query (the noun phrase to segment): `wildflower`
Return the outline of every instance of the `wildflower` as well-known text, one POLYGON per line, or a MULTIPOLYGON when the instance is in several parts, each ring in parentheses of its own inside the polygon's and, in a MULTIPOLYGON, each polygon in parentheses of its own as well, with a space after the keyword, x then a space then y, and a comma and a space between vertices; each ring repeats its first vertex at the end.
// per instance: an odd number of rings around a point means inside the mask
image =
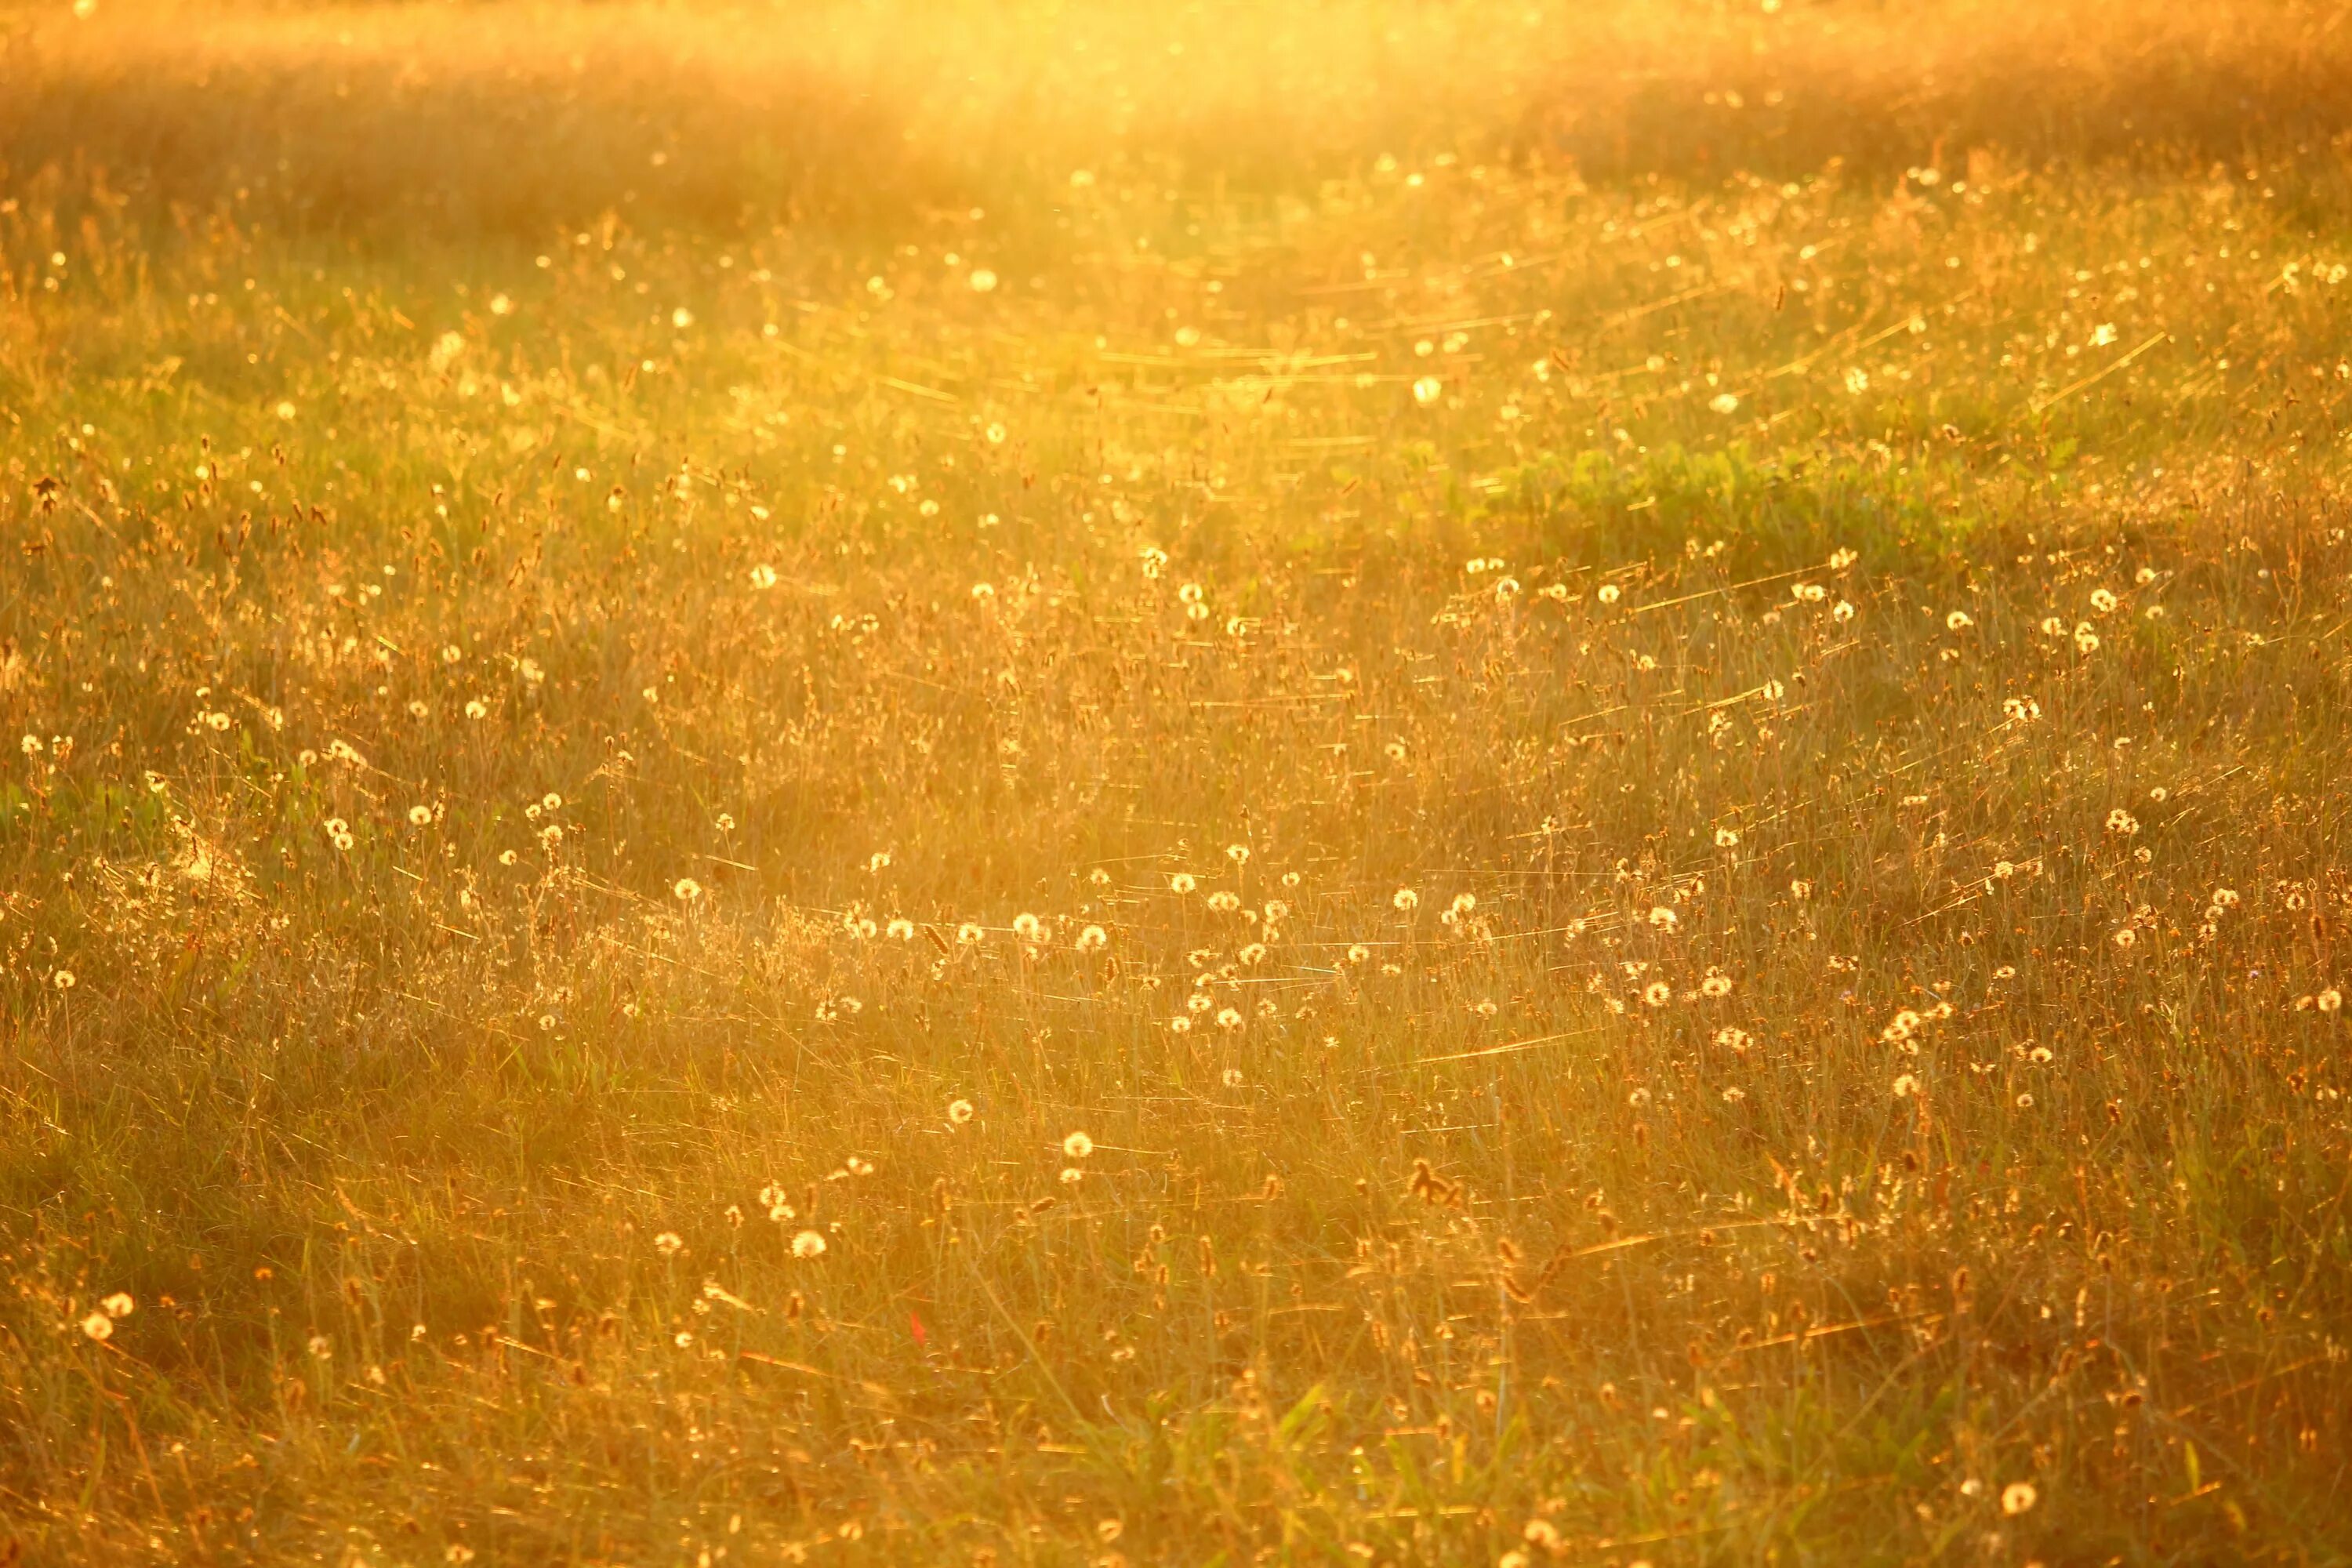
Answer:
POLYGON ((1221 890, 1210 895, 1207 900, 1208 906, 1213 910, 1223 913, 1233 913, 1240 909, 1240 900, 1238 895, 1229 890, 1221 890))
POLYGON ((1082 930, 1076 941, 1075 946, 1080 952, 1098 951, 1106 947, 1108 940, 1107 931, 1102 926, 1089 924, 1082 930))
POLYGON ((2116 595, 2105 586, 2094 590, 2090 596, 2091 605, 2097 613, 2104 615, 2112 613, 2117 606, 2119 602, 2116 595))
POLYGON ((113 1331, 113 1321, 103 1311, 93 1311, 82 1320, 80 1325, 81 1331, 91 1341, 102 1342, 111 1337, 113 1331))
POLYGON ((1240 1028, 1244 1021, 1243 1015, 1236 1009, 1229 1006, 1218 1011, 1217 1021, 1220 1026, 1229 1029, 1240 1028))
POLYGON ((1832 618, 1841 623, 1852 622, 1857 613, 1854 605, 1849 602, 1842 600, 1832 610, 1832 618))
POLYGON ((1870 384, 1870 377, 1867 372, 1858 367, 1847 369, 1843 378, 1845 389, 1850 394, 1857 395, 1867 390, 1870 384))
POLYGON ((1243 1087, 1244 1081, 1244 1075, 1238 1068, 1228 1068, 1223 1072, 1222 1080, 1224 1086, 1229 1089, 1238 1089, 1243 1087))
POLYGON ((1965 629, 1974 625, 1971 617, 1963 610, 1955 609, 1947 615, 1946 623, 1948 629, 1956 632, 1965 629))
POLYGON ((1401 911, 1411 912, 1418 907, 1418 894, 1414 889, 1408 888, 1401 888, 1392 896, 1391 901, 1394 908, 1401 911))
POLYGON ((72 989, 77 983, 77 977, 72 971, 61 968, 53 972, 52 984, 60 992, 72 989))
POLYGON ((1739 842, 1739 836, 1736 831, 1727 827, 1717 829, 1715 836, 1715 842, 1717 847, 1727 849, 1736 847, 1739 842))
POLYGON ((895 940, 910 941, 916 933, 916 927, 911 921, 903 917, 898 917, 889 921, 886 928, 886 934, 895 940))
POLYGON ((2315 999, 2316 1009, 2323 1014, 2333 1014, 2339 1010, 2342 1005, 2341 992, 2332 987, 2319 993, 2315 999))
POLYGON ((674 884, 672 891, 675 897, 683 902, 691 903, 699 899, 702 893, 701 886, 692 878, 681 878, 674 884))
POLYGON ((1919 1081, 1915 1076, 1906 1073, 1898 1076, 1894 1081, 1892 1087, 1893 1093, 1895 1098, 1908 1098, 1916 1094, 1919 1087, 1919 1081))
POLYGON ((1812 893, 1812 884, 1807 879, 1798 879, 1792 880, 1789 887, 1792 899, 1801 902, 1808 900, 1812 893))
POLYGON ((1646 987, 1642 994, 1645 1005, 1655 1007, 1664 1005, 1672 999, 1672 986, 1664 981, 1655 981, 1646 987))
POLYGON ((825 1252, 827 1245, 823 1236, 812 1229, 803 1229, 793 1237, 791 1249, 793 1258, 805 1260, 816 1258, 825 1252))
POLYGON ((1601 603, 1606 605, 1614 604, 1620 599, 1622 591, 1616 584, 1605 584, 1596 591, 1596 599, 1601 603))
POLYGON ((1076 1185, 1083 1180, 1084 1174, 1082 1170, 1074 1166, 1063 1168, 1059 1173, 1059 1181, 1066 1185, 1076 1185))
POLYGON ((1707 975, 1701 983, 1700 991, 1709 997, 1718 997, 1728 994, 1733 988, 1733 983, 1729 976, 1717 973, 1707 975))
POLYGON ((1739 399, 1736 395, 1727 392, 1718 395, 1710 401, 1708 405, 1713 412, 1724 416, 1728 416, 1736 412, 1739 406, 1739 399))
POLYGON ((1226 858, 1238 867, 1245 865, 1250 858, 1251 852, 1246 845, 1234 844, 1227 847, 1225 850, 1226 858))
POLYGON ((1736 1104, 1745 1100, 1747 1091, 1737 1086, 1728 1086, 1721 1091, 1721 1098, 1726 1104, 1736 1104))
POLYGON ((127 1292, 116 1291, 100 1300, 100 1308, 109 1318, 118 1320, 129 1316, 135 1309, 135 1300, 127 1292))
POLYGON ((1034 914, 1025 912, 1016 916, 1013 923, 1013 932, 1022 940, 1034 942, 1043 940, 1044 927, 1038 917, 1034 914))
POLYGON ((1736 1051, 1744 1051, 1751 1043, 1751 1037, 1745 1031, 1736 1026, 1727 1026, 1717 1031, 1714 1037, 1715 1045, 1736 1051))
POLYGON ((1061 1146, 1066 1157, 1073 1160, 1082 1160, 1089 1156, 1095 1148, 1090 1138, 1084 1131, 1074 1131, 1066 1136, 1061 1146))
POLYGON ((408 814, 409 820, 413 826, 423 826, 431 824, 433 815, 430 807, 420 804, 411 807, 408 814))
POLYGON ((666 1258, 674 1258, 684 1247, 683 1238, 676 1232, 664 1232, 656 1235, 652 1242, 655 1249, 666 1258))
POLYGON ((967 1124, 973 1119, 975 1109, 970 1100, 957 1099, 950 1102, 947 1110, 947 1117, 951 1125, 961 1126, 967 1124))
POLYGON ((306 1348, 312 1358, 322 1363, 331 1359, 332 1349, 331 1341, 324 1335, 315 1334, 309 1339, 306 1348))
POLYGON ((1434 375, 1425 375, 1415 381, 1412 386, 1412 393, 1416 402, 1423 406, 1433 405, 1443 395, 1443 383, 1434 375))
POLYGON ((1371 952, 1368 947, 1360 943, 1349 945, 1347 954, 1348 961, 1352 964, 1360 965, 1368 962, 1371 952))
POLYGON ((2129 950, 2135 943, 2137 939, 2135 931, 2129 927, 2125 927, 2115 932, 2113 939, 2116 946, 2121 950, 2129 950))
POLYGON ((958 926, 957 940, 960 945, 972 946, 983 942, 986 935, 984 929, 976 923, 965 922, 958 926))
POLYGON ((2031 1482, 2016 1481, 2003 1489, 2000 1500, 2003 1513, 2012 1517, 2023 1514, 2032 1509, 2038 1500, 2038 1491, 2031 1482))
POLYGON ((752 567, 749 574, 751 586, 758 591, 765 591, 774 587, 778 580, 778 574, 772 565, 761 563, 752 567))
POLYGON ((2126 811, 2120 807, 2111 810, 2105 821, 2105 829, 2110 833, 2128 837, 2138 833, 2139 824, 2126 811))
POLYGON ((1197 884, 1196 880, 1190 873, 1179 872, 1170 877, 1170 886, 1172 892, 1179 895, 1188 895, 1196 889, 1197 884))
POLYGON ((1679 918, 1675 911, 1667 906, 1657 905, 1649 910, 1646 921, 1654 929, 1670 931, 1679 924, 1679 918))

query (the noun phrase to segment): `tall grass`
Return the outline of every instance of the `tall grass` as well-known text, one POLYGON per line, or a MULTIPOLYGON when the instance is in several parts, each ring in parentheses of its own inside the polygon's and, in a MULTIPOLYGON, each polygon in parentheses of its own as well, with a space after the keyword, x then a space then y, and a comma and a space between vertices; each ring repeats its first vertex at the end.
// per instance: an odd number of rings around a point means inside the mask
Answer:
POLYGON ((2352 284, 2336 14, 2299 9, 1416 6, 135 9, 8 12, 0 121, 0 1552, 31 1562, 754 1562, 2186 1561, 2340 1556, 2347 1300, 2343 1018, 2347 643, 2344 330, 2352 284))

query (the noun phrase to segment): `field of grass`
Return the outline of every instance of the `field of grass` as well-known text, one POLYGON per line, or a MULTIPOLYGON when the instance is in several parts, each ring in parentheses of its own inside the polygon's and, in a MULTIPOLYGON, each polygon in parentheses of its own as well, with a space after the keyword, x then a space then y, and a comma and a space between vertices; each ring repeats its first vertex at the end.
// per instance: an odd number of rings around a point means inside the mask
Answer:
POLYGON ((0 5, 0 1564, 1465 1564, 2322 1563, 2352 1558, 2352 1081, 2341 1003, 2352 914, 2352 12, 2337 2, 1408 0, 198 5, 0 5))

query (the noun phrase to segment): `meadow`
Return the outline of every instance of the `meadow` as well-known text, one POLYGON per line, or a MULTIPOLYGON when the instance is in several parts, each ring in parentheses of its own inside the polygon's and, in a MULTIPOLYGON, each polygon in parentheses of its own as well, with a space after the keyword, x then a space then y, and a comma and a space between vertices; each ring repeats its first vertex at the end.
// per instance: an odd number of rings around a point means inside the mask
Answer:
POLYGON ((9 2, 0 25, 0 1564, 1224 1564, 2153 1563, 2352 1559, 2352 1148, 2343 1002, 2352 711, 2352 13, 2336 0, 1239 0, 344 5, 9 2))

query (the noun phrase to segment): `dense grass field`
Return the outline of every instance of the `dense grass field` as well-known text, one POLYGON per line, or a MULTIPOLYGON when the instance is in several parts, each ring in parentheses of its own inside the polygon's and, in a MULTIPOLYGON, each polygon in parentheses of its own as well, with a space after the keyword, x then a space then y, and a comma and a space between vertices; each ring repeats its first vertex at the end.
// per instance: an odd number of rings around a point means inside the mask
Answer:
POLYGON ((1213 1564, 2141 1563, 2352 1558, 2352 1067, 2345 1062, 2352 740, 2352 13, 2337 3, 1401 0, 225 5, 0 7, 0 1563, 1213 1564))

